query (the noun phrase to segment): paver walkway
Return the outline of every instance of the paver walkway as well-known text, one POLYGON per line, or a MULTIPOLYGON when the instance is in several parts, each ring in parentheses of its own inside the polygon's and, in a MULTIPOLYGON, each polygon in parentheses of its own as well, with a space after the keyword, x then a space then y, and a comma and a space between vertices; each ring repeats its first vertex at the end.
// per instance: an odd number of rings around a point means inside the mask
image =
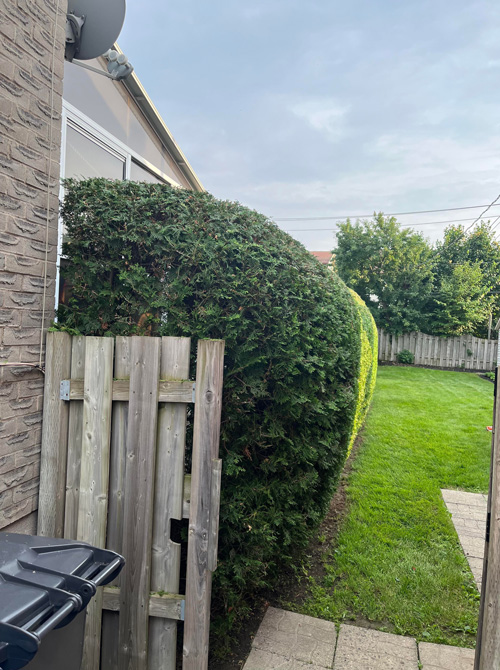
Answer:
MULTIPOLYGON (((243 670, 461 670, 473 670, 474 660, 474 650, 428 643, 417 643, 415 639, 348 625, 341 625, 338 632, 334 623, 270 607, 265 616, 253 642, 252 649, 243 670)), ((462 547, 467 558, 479 589, 481 585, 487 500, 486 495, 447 490, 442 490, 443 499, 451 515, 462 547)))
POLYGON ((270 607, 265 616, 253 642, 252 649, 243 670, 420 670, 473 670, 474 650, 427 643, 417 643, 416 639, 349 625, 341 625, 338 634, 334 623, 270 607))
POLYGON ((467 558, 479 590, 481 590, 481 585, 483 565, 487 508, 487 495, 442 489, 442 495, 447 508, 450 513, 462 547, 467 558))

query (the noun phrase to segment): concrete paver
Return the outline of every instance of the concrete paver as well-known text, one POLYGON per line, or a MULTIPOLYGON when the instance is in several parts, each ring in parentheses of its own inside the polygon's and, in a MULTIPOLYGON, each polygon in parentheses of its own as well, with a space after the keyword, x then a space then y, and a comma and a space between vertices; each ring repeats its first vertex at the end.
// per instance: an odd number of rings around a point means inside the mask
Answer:
POLYGON ((419 655, 423 670, 473 670, 474 662, 474 650, 444 645, 425 643, 419 643, 419 655))
POLYGON ((442 495, 445 503, 450 513, 462 547, 470 566, 479 591, 481 588, 484 551, 487 505, 487 495, 442 489, 442 495))
POLYGON ((243 670, 369 670, 463 670, 473 670, 474 650, 427 643, 416 643, 416 639, 349 625, 341 625, 338 640, 334 623, 275 608, 269 608, 254 640, 251 651, 243 670))
MULTIPOLYGON (((253 642, 253 650, 278 655, 285 660, 311 664, 324 668, 332 668, 337 636, 336 627, 334 623, 270 607, 267 612, 253 642)), ((251 663, 255 663, 256 654, 251 663)), ((249 669, 245 665, 245 670, 249 669)))
POLYGON ((418 670, 418 662, 417 645, 414 639, 373 630, 346 625, 341 625, 338 640, 334 664, 334 670, 418 670))
POLYGON ((286 658, 286 657, 259 649, 253 648, 244 666, 244 670, 325 670, 323 666, 313 665, 309 663, 304 663, 295 659, 286 658))

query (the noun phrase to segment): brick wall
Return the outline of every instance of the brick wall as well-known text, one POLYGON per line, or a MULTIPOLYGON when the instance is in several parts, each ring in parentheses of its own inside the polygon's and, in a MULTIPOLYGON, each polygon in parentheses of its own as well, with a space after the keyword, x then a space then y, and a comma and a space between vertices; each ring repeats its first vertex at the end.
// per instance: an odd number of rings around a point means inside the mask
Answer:
POLYGON ((63 61, 64 52, 66 0, 45 0, 0 0, 0 528, 33 532, 37 503, 42 407, 43 373, 27 364, 37 364, 40 356, 40 335, 53 318, 57 244, 57 217, 59 184, 63 61), (42 319, 44 284, 45 288, 45 324, 42 319), (1 362, 19 364, 5 366, 1 362))

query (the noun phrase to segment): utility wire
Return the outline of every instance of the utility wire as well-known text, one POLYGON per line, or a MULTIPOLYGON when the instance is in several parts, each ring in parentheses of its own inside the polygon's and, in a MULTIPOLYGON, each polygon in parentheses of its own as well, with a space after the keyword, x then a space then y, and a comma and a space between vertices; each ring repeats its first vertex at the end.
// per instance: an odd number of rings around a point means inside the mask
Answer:
MULTIPOLYGON (((274 221, 302 221, 325 220, 341 220, 349 218, 352 219, 372 217, 374 212, 369 213, 371 214, 351 215, 343 215, 316 217, 287 217, 273 218, 274 221)), ((384 214, 386 216, 399 216, 424 213, 431 213, 464 210, 482 208, 486 207, 486 212, 491 206, 500 206, 500 204, 494 205, 494 204, 500 197, 500 195, 491 205, 481 205, 452 208, 428 210, 423 210, 407 212, 396 212, 384 214)))
MULTIPOLYGON (((402 224, 399 226, 403 228, 410 227, 427 225, 448 224, 475 220, 471 218, 466 218, 464 219, 450 220, 440 221, 424 222, 420 222, 408 224, 402 224)), ((334 225, 326 228, 322 228, 294 229, 284 229, 288 232, 302 232, 329 231, 333 231, 338 229, 338 227, 335 223, 334 225)))
POLYGON ((468 232, 483 216, 491 207, 495 206, 495 205, 500 198, 500 193, 493 201, 491 204, 486 207, 486 208, 474 221, 464 232, 468 232))

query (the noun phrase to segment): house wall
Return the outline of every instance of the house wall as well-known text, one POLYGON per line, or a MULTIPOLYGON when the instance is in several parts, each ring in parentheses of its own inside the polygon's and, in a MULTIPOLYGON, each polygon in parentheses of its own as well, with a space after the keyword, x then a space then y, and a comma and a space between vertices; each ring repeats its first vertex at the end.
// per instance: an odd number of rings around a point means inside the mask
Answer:
POLYGON ((39 362, 45 329, 54 317, 54 289, 56 273, 58 192, 59 187, 62 92, 66 4, 65 0, 0 0, 0 528, 33 532, 37 502, 41 432, 43 373, 35 367, 39 362))

